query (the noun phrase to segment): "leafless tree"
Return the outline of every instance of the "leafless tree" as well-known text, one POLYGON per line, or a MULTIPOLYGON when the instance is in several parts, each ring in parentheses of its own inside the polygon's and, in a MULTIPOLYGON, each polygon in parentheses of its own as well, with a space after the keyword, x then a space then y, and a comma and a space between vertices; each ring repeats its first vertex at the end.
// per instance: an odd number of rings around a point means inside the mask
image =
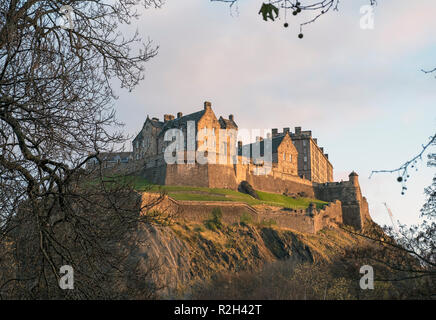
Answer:
MULTIPOLYGON (((157 54, 157 48, 148 41, 144 42, 137 32, 127 39, 119 31, 119 25, 129 23, 138 16, 137 10, 139 5, 159 7, 162 3, 158 0, 83 1, 69 0, 63 1, 12 0, 0 2, 0 249, 4 253, 0 266, 9 261, 9 268, 0 269, 0 295, 5 298, 81 298, 124 297, 121 282, 128 268, 137 267, 129 258, 129 246, 136 241, 132 232, 140 223, 150 223, 155 217, 139 215, 140 200, 129 182, 105 184, 101 169, 90 172, 84 169, 87 162, 104 151, 111 151, 125 141, 113 109, 114 94, 110 85, 116 80, 125 88, 131 90, 143 77, 144 63, 157 54), (77 290, 60 290, 58 286, 59 268, 63 265, 71 265, 75 270, 77 290)), ((156 268, 154 262, 147 270, 156 268)))
MULTIPOLYGON (((288 27, 288 16, 290 21, 292 16, 296 16, 305 12, 310 14, 310 17, 303 22, 299 24, 299 37, 303 39, 303 28, 308 25, 317 21, 321 17, 331 11, 339 11, 340 0, 312 0, 308 1, 292 0, 273 0, 269 1, 259 1, 259 6, 260 10, 258 14, 262 14, 263 19, 266 21, 270 20, 275 21, 271 11, 272 9, 277 18, 279 10, 284 11, 283 17, 285 21, 283 26, 288 27)), ((230 8, 238 6, 239 0, 209 0, 212 2, 220 2, 227 3, 230 7, 230 8)), ((368 4, 375 6, 378 2, 375 0, 368 0, 368 4)))
MULTIPOLYGON (((423 190, 427 197, 426 201, 421 210, 422 223, 410 226, 400 225, 398 230, 388 227, 381 228, 373 223, 369 224, 362 232, 346 229, 350 232, 371 241, 374 245, 364 250, 356 250, 350 256, 366 260, 381 266, 386 271, 378 275, 378 281, 383 281, 393 283, 399 283, 404 286, 404 290, 407 291, 414 289, 415 293, 422 297, 435 299, 436 295, 436 185, 436 177, 433 177, 433 181, 431 185, 423 190)), ((407 174, 407 168, 415 163, 413 158, 398 169, 390 170, 387 172, 397 172, 407 174)), ((428 166, 432 167, 436 166, 436 154, 431 152, 428 156, 428 166)), ((433 136, 428 145, 423 145, 423 151, 436 144, 433 136)), ((422 152, 415 158, 422 157, 422 152)))

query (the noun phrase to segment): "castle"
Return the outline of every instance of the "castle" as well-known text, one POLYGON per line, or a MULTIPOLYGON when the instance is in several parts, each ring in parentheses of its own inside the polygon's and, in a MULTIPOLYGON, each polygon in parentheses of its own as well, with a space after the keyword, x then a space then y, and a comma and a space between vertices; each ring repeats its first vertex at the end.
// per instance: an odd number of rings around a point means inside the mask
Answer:
MULTIPOLYGON (((256 163, 255 157, 251 154, 244 157, 244 149, 252 150, 257 143, 262 154, 264 147, 263 138, 257 137, 256 143, 243 146, 239 140, 236 148, 236 140, 238 132, 238 127, 232 114, 227 120, 221 116, 218 120, 212 109, 210 102, 205 102, 203 110, 183 116, 181 112, 177 113, 177 119, 172 115, 165 114, 162 122, 157 118, 147 118, 140 132, 133 140, 133 158, 138 161, 144 161, 146 168, 161 166, 164 161, 164 152, 171 141, 165 141, 164 136, 168 130, 177 128, 183 132, 183 152, 187 152, 188 138, 188 122, 193 122, 193 135, 197 138, 191 151, 195 153, 204 150, 209 153, 207 162, 221 163, 220 158, 225 157, 224 164, 245 163, 256 163), (232 151, 237 149, 238 159, 231 159, 236 153, 232 151), (204 134, 204 139, 198 138, 203 131, 211 134, 204 134), (218 131, 224 131, 224 135, 219 136, 218 131), (214 161, 210 161, 212 156, 214 161)), ((333 167, 328 158, 328 154, 325 154, 323 148, 318 146, 317 139, 312 138, 311 131, 302 131, 300 127, 295 127, 295 133, 291 133, 289 128, 284 128, 281 134, 277 129, 272 129, 272 155, 273 166, 278 172, 288 175, 304 178, 310 181, 320 183, 333 181, 333 167)), ((216 184, 212 180, 210 184, 216 184)))
POLYGON ((303 131, 298 126, 293 133, 287 127, 281 132, 274 128, 265 138, 257 137, 256 142, 243 145, 241 141, 237 141, 238 133, 238 126, 233 115, 229 115, 228 119, 221 116, 217 118, 210 102, 205 102, 202 110, 186 115, 179 111, 176 116, 165 114, 163 120, 147 117, 141 130, 133 140, 133 151, 129 153, 102 155, 104 161, 111 164, 133 162, 140 166, 142 176, 153 183, 161 185, 181 185, 214 188, 226 188, 236 190, 242 181, 246 181, 256 190, 298 196, 310 197, 333 203, 338 200, 342 211, 341 222, 361 229, 364 221, 370 219, 366 199, 362 196, 356 172, 350 174, 349 181, 333 182, 333 167, 323 149, 312 136, 311 131, 303 131), (269 148, 270 158, 265 157, 267 148, 269 148), (173 161, 168 161, 169 155, 173 161))

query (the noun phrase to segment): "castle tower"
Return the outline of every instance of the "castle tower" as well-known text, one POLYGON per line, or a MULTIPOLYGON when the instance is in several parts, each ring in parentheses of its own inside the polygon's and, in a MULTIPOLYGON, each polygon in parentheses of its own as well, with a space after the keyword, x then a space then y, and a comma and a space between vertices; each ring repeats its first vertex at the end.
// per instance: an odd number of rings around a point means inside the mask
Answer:
POLYGON ((359 186, 358 175, 355 171, 352 171, 349 175, 349 181, 352 182, 353 185, 357 187, 359 186))

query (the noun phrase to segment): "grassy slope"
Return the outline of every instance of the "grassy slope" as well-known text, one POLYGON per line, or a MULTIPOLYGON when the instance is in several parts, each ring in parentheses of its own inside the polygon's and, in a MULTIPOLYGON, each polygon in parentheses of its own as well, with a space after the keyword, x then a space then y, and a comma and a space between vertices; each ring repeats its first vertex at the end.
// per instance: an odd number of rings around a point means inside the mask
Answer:
POLYGON ((227 189, 185 186, 162 186, 149 184, 146 179, 136 176, 130 176, 126 177, 107 177, 106 180, 108 184, 118 182, 132 184, 135 190, 147 192, 159 192, 163 190, 170 196, 177 200, 206 201, 225 201, 244 202, 251 205, 268 205, 296 209, 304 209, 308 207, 311 202, 315 203, 319 209, 323 207, 328 203, 323 201, 309 198, 294 198, 279 194, 257 191, 260 199, 255 199, 249 195, 236 191, 227 189))
POLYGON ((232 190, 226 189, 200 187, 182 186, 164 186, 150 185, 144 178, 134 177, 133 183, 136 190, 140 191, 159 192, 160 190, 164 190, 173 198, 177 200, 206 201, 227 201, 244 202, 251 205, 259 205, 263 204, 288 208, 299 209, 303 209, 308 207, 310 203, 314 202, 318 208, 322 208, 328 202, 309 198, 294 198, 279 194, 257 191, 260 199, 256 199, 246 194, 232 190))

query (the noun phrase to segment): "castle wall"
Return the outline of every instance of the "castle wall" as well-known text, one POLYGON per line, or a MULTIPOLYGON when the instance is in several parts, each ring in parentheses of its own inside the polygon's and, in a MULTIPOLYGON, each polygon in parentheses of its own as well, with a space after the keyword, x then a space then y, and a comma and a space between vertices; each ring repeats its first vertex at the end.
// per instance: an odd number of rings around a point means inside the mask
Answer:
POLYGON ((166 170, 165 185, 181 185, 190 186, 205 187, 209 187, 209 171, 208 165, 200 165, 196 163, 194 164, 188 164, 180 165, 174 164, 170 165, 166 165, 167 169, 166 170))
POLYGON ((335 200, 340 200, 342 204, 342 211, 343 223, 354 227, 360 229, 363 227, 363 221, 370 219, 367 201, 363 196, 362 198, 360 187, 356 179, 354 182, 351 178, 350 181, 337 182, 320 184, 315 187, 315 194, 316 198, 325 201, 331 202, 335 200))
MULTIPOLYGON (((362 229, 364 221, 370 219, 367 201, 361 194, 360 187, 356 177, 352 176, 349 181, 317 184, 302 178, 281 172, 278 168, 273 167, 268 175, 257 175, 253 174, 254 165, 250 164, 221 165, 215 164, 199 165, 201 164, 168 165, 163 163, 155 166, 146 166, 143 171, 143 177, 154 183, 164 185, 179 185, 229 189, 236 190, 241 181, 245 180, 252 185, 254 189, 260 191, 316 198, 333 204, 337 199, 341 202, 340 206, 334 205, 327 207, 328 212, 321 213, 334 221, 362 229)), ((288 215, 276 217, 286 225, 292 225, 305 232, 316 232, 332 222, 326 218, 316 217, 312 224, 308 224, 300 217, 296 218, 288 215)), ((193 207, 188 210, 197 210, 193 207)), ((202 211, 201 206, 198 210, 202 211)))
POLYGON ((327 206, 320 210, 315 212, 314 217, 314 231, 315 233, 327 227, 332 227, 338 224, 344 223, 343 218, 343 210, 341 202, 338 200, 330 203, 327 206))
POLYGON ((230 165, 208 164, 208 179, 210 188, 223 188, 236 190, 239 184, 236 179, 235 170, 234 165, 230 165))
POLYGON ((277 226, 278 226, 295 230, 299 232, 312 234, 316 232, 315 229, 314 219, 309 216, 304 214, 280 213, 263 213, 259 216, 258 220, 262 221, 266 221, 271 220, 275 222, 277 226))
POLYGON ((342 212, 340 200, 330 204, 321 210, 316 210, 312 212, 309 210, 291 210, 287 212, 282 211, 264 210, 259 210, 245 203, 239 202, 209 201, 185 201, 175 200, 167 196, 157 203, 152 202, 159 198, 159 194, 153 193, 142 193, 143 208, 143 215, 148 211, 158 210, 166 215, 171 215, 176 219, 202 224, 213 216, 211 215, 213 208, 219 208, 222 214, 221 222, 228 224, 240 223, 242 216, 250 216, 253 223, 259 224, 272 222, 273 224, 283 228, 288 228, 300 232, 313 234, 324 228, 333 226, 338 223, 342 222, 341 214, 342 212), (152 207, 147 204, 153 203, 152 207))
POLYGON ((289 175, 279 172, 275 169, 272 169, 272 174, 268 175, 255 175, 251 173, 246 173, 246 180, 252 185, 254 189, 266 192, 281 193, 285 193, 289 195, 303 193, 308 197, 315 197, 315 194, 312 182, 295 176, 289 175))
POLYGON ((243 203, 227 202, 204 202, 182 201, 177 201, 179 208, 178 218, 203 224, 207 220, 211 218, 211 213, 214 208, 218 208, 221 210, 222 216, 221 220, 227 224, 240 223, 242 215, 249 215, 255 223, 258 219, 258 215, 256 211, 248 205, 243 203))

